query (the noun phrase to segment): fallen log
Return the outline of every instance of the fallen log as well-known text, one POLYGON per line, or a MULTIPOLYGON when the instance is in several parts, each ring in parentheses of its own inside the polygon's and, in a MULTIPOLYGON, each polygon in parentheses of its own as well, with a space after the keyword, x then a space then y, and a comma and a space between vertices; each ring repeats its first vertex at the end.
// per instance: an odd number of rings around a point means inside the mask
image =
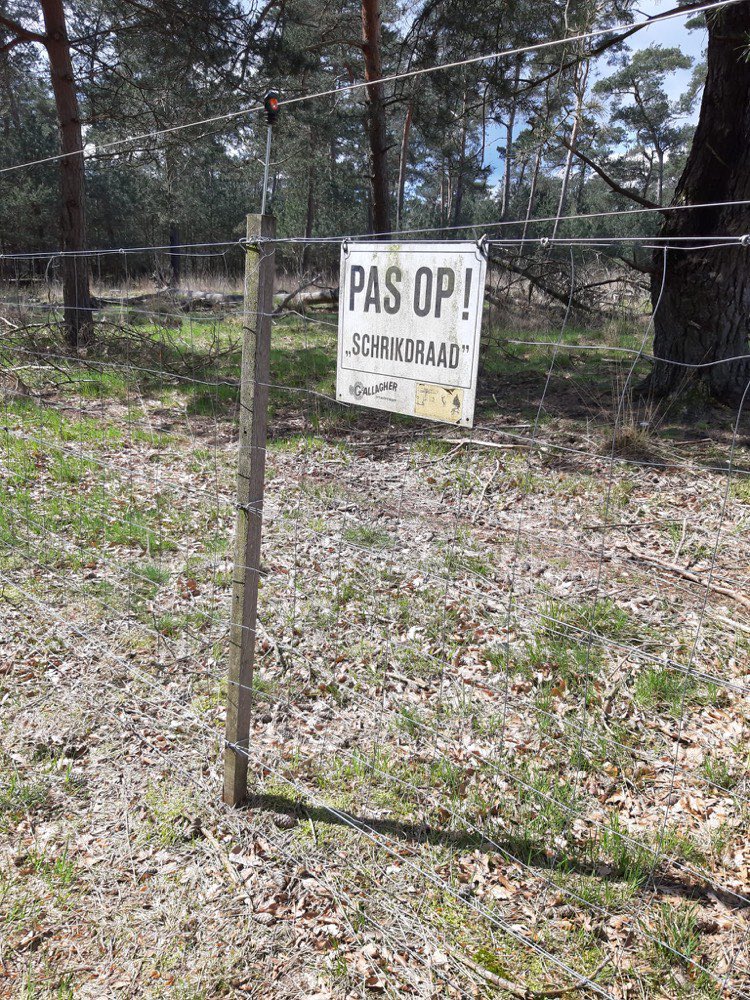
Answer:
POLYGON ((126 308, 134 306, 150 306, 154 311, 175 309, 186 312, 201 308, 211 308, 232 304, 241 305, 244 298, 242 294, 229 294, 210 291, 182 289, 164 289, 156 292, 122 298, 110 298, 98 297, 94 302, 94 308, 102 308, 106 306, 122 306, 126 308))
POLYGON ((284 309, 304 312, 306 308, 313 306, 338 305, 339 295, 339 287, 326 287, 307 290, 299 290, 291 294, 281 293, 274 297, 277 301, 276 310, 278 312, 284 309))
POLYGON ((311 286, 315 284, 319 279, 321 275, 314 275, 313 277, 305 281, 292 291, 288 293, 282 291, 274 296, 274 301, 277 303, 274 310, 274 314, 280 314, 285 308, 292 308, 289 304, 311 286))

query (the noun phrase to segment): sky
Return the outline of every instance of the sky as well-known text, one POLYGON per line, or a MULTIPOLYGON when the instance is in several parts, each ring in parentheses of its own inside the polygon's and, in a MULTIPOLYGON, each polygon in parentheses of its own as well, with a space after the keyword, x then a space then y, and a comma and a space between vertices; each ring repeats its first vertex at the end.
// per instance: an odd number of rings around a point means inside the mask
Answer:
MULTIPOLYGON (((702 30, 687 30, 684 23, 689 19, 687 15, 642 28, 626 42, 631 50, 637 50, 656 44, 666 47, 678 47, 696 60, 701 59, 706 42, 706 32, 702 30)), ((495 147, 505 139, 498 128, 497 137, 488 136, 486 162, 492 169, 489 184, 495 187, 501 180, 502 160, 495 147)), ((642 0, 633 12, 637 21, 674 8, 676 0, 642 0)), ((690 81, 691 70, 674 72, 666 81, 666 90, 671 99, 675 99, 683 93, 690 81)), ((593 77, 608 75, 612 70, 604 55, 593 68, 593 77)), ((518 130, 523 128, 523 122, 519 122, 518 130)))
MULTIPOLYGON (((650 26, 641 30, 628 41, 632 49, 644 48, 652 44, 659 44, 666 47, 678 47, 686 54, 697 60, 701 58, 706 42, 706 32, 702 30, 687 30, 684 26, 689 17, 685 16, 650 26)), ((638 9, 645 18, 673 8, 676 4, 671 0, 665 3, 658 0, 642 0, 638 9)), ((690 71, 677 71, 669 82, 668 91, 673 98, 679 96, 685 88, 690 77, 690 71)))

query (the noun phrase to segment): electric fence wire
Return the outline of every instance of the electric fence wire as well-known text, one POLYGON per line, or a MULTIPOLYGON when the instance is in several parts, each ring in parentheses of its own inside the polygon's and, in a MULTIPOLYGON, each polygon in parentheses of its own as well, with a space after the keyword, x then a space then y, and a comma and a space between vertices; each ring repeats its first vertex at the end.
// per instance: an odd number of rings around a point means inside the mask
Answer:
MULTIPOLYGON (((542 890, 539 898, 544 902, 550 889, 590 908, 599 915, 608 919, 614 918, 615 912, 606 906, 586 898, 574 889, 562 886, 514 853, 497 839, 490 830, 471 821, 460 807, 445 805, 444 809, 452 820, 456 820, 469 832, 474 834, 491 849, 496 851, 512 864, 518 866, 532 878, 541 882, 542 890)), ((377 765, 377 755, 373 755, 373 760, 370 766, 373 771, 386 780, 405 787, 412 793, 424 799, 428 797, 426 790, 410 780, 377 765)), ((653 934, 638 913, 628 914, 629 921, 647 940, 677 957, 686 958, 673 945, 653 934)), ((270 692, 261 692, 259 696, 262 701, 281 702, 299 719, 301 727, 310 722, 302 709, 270 692)), ((687 956, 689 964, 696 970, 705 974, 716 982, 721 983, 722 978, 700 963, 687 956)), ((342 746, 335 751, 356 764, 356 752, 342 746)), ((333 713, 347 725, 350 719, 339 709, 332 707, 333 713)), ((436 754, 440 759, 449 760, 448 756, 435 749, 436 754)), ((434 735, 439 731, 424 725, 425 730, 434 735)), ((654 872, 659 862, 659 854, 655 851, 654 872)), ((543 906, 536 905, 538 923, 543 906)), ((311 761, 317 759, 311 753, 306 760, 311 761)), ((744 929, 744 923, 737 921, 738 928, 744 929)), ((433 832, 428 829, 425 834, 428 839, 433 832)), ((499 773, 510 774, 499 769, 499 773)), ((529 790, 534 786, 527 786, 529 790)))
MULTIPOLYGON (((569 36, 471 57, 434 66, 405 71, 380 77, 376 82, 381 85, 428 75, 441 71, 479 64, 502 58, 567 46, 572 42, 580 42, 618 33, 632 34, 636 30, 658 23, 682 17, 706 13, 745 0, 718 0, 713 2, 673 10, 639 21, 595 29, 569 36)), ((161 129, 136 134, 120 139, 98 144, 95 153, 87 155, 85 149, 62 153, 1 168, 0 175, 73 157, 92 158, 104 151, 133 142, 170 135, 195 127, 229 121, 244 116, 263 112, 265 108, 262 103, 242 109, 161 129)), ((321 98, 359 91, 370 86, 370 82, 360 82, 284 99, 278 102, 280 107, 290 106, 321 98)))
MULTIPOLYGON (((353 915, 361 918, 395 947, 400 948, 437 979, 457 990, 461 996, 469 997, 473 995, 448 973, 430 964, 428 958, 409 943, 396 937, 392 928, 381 923, 349 894, 324 874, 313 870, 312 876, 340 901, 346 903, 353 915)), ((148 739, 142 732, 133 728, 124 716, 106 705, 99 705, 100 709, 120 727, 126 729, 165 762, 170 772, 177 770, 181 778, 185 778, 201 795, 203 803, 210 804, 214 797, 211 781, 200 771, 188 770, 181 763, 176 766, 172 755, 148 739)), ((411 903, 391 873, 383 869, 382 878, 393 886, 402 907, 408 909, 411 903)), ((271 841, 272 850, 296 867, 303 860, 286 850, 278 838, 271 841)), ((99 675, 96 682, 121 698, 124 689, 99 675)), ((339 850, 328 846, 325 857, 327 869, 332 856, 340 858, 345 865, 350 860, 339 850)), ((59 623, 69 627, 45 602, 36 601, 37 607, 59 623)), ((191 721, 200 723, 205 737, 215 742, 215 735, 202 720, 193 717, 191 721)), ((93 645, 105 659, 114 657, 110 649, 93 645)), ((30 611, 21 604, 13 604, 17 612, 30 617, 30 611)), ((68 690, 73 691, 84 682, 85 674, 81 674, 68 690)), ((346 908, 341 909, 356 939, 359 935, 347 915, 346 908)), ((375 973, 388 976, 388 972, 373 964, 365 954, 375 973)), ((73 626, 72 631, 79 638, 93 638, 73 626)), ((178 704, 175 710, 179 721, 183 718, 184 705, 178 704)), ((145 722, 151 722, 156 712, 149 714, 139 713, 145 722)), ((161 700, 153 704, 155 711, 164 709, 161 700)), ((126 661, 115 656, 115 662, 126 667, 126 661)), ((145 676, 139 673, 141 680, 145 676)))
MULTIPOLYGON (((563 634, 577 634, 580 642, 586 644, 587 657, 589 657, 594 643, 603 643, 609 647, 617 647, 617 642, 606 637, 597 635, 594 628, 578 628, 564 621, 556 620, 555 615, 546 615, 538 609, 534 609, 536 614, 547 620, 548 624, 557 629, 563 634)), ((147 370, 138 367, 134 362, 130 352, 130 343, 128 342, 126 356, 126 364, 122 367, 131 377, 127 382, 127 403, 128 423, 131 434, 133 421, 137 412, 143 412, 148 422, 148 413, 141 396, 137 381, 133 376, 135 372, 147 370)), ((699 624, 690 656, 690 660, 687 665, 674 661, 666 661, 676 670, 681 670, 684 677, 683 694, 679 720, 680 732, 684 724, 684 716, 686 704, 685 695, 688 677, 694 677, 701 680, 715 679, 717 683, 721 680, 703 671, 693 670, 693 662, 696 652, 700 628, 699 624)), ((295 541, 292 553, 292 560, 294 568, 293 587, 292 591, 293 599, 293 607, 296 608, 298 585, 299 558, 300 554, 299 541, 300 523, 299 519, 301 494, 298 498, 294 532, 295 541)), ((722 522, 726 511, 726 507, 732 476, 735 472, 734 465, 734 453, 741 412, 740 408, 735 425, 729 464, 725 469, 717 466, 716 470, 726 474, 725 478, 724 499, 721 514, 722 522)), ((703 606, 701 610, 700 624, 702 622, 712 582, 716 577, 716 559, 718 552, 719 534, 722 528, 720 523, 715 539, 709 574, 703 589, 703 606)), ((342 555, 345 547, 357 548, 361 551, 368 551, 368 546, 358 546, 345 536, 344 522, 341 522, 338 541, 338 556, 339 570, 336 577, 336 587, 340 589, 342 580, 341 565, 342 555)), ((38 452, 42 453, 47 450, 54 450, 58 446, 50 438, 54 428, 45 428, 42 421, 36 429, 35 446, 38 452)), ((585 721, 581 724, 572 723, 572 728, 569 720, 565 720, 566 731, 571 728, 571 733, 578 729, 578 742, 577 751, 579 755, 583 754, 584 743, 596 735, 586 726, 585 721)), ((275 387, 281 389, 291 389, 302 394, 302 398, 310 401, 312 406, 314 400, 322 399, 331 404, 337 403, 334 398, 326 394, 311 390, 306 387, 290 387, 281 385, 275 387)), ((716 880, 708 873, 673 859, 672 863, 678 868, 693 876, 710 882, 715 885, 718 890, 722 890, 721 880, 716 880)), ((31 563, 44 572, 49 572, 52 576, 62 577, 55 569, 45 564, 34 556, 34 538, 29 538, 28 547, 24 546, 23 550, 26 557, 31 563)), ((386 690, 387 664, 388 655, 383 663, 382 689, 377 700, 380 706, 380 722, 378 731, 382 734, 387 692, 386 690)), ((406 487, 406 474, 401 475, 400 498, 397 504, 398 518, 398 525, 402 526, 403 517, 410 509, 410 505, 404 502, 406 487)), ((561 802, 553 795, 547 795, 548 800, 554 801, 556 805, 567 808, 566 818, 566 824, 572 822, 574 818, 580 814, 580 810, 576 802, 570 803, 561 802)), ((519 775, 505 769, 509 781, 514 781, 522 787, 524 783, 528 786, 527 790, 532 794, 544 798, 546 793, 539 789, 535 789, 533 785, 526 781, 519 775)), ((670 780, 672 789, 674 788, 677 775, 685 773, 685 769, 679 762, 679 745, 674 750, 674 757, 670 780)), ((79 437, 76 446, 69 450, 72 455, 76 455, 80 461, 88 460, 88 453, 83 450, 84 439, 82 425, 79 429, 79 437)), ((530 440, 529 435, 515 435, 519 442, 523 444, 525 450, 527 464, 534 449, 534 439, 530 440)), ((135 483, 134 472, 132 467, 127 474, 128 478, 130 498, 129 506, 136 507, 137 495, 134 491, 135 483)), ((81 593, 80 589, 63 577, 64 588, 63 595, 69 603, 71 597, 81 593)), ((453 584, 453 568, 455 560, 450 558, 448 570, 443 577, 446 597, 449 589, 453 584)), ((665 810, 664 822, 657 852, 654 855, 652 873, 656 870, 666 828, 666 821, 669 809, 665 810)), ((213 393, 217 392, 221 382, 217 380, 205 381, 187 376, 187 381, 205 385, 211 388, 213 393)), ((324 803, 321 807, 328 813, 346 824, 347 820, 341 820, 341 816, 349 816, 336 807, 324 803)), ((113 618, 117 617, 120 611, 101 599, 97 594, 92 597, 104 610, 112 613, 113 618)), ((382 773, 389 780, 404 780, 392 775, 379 766, 377 757, 374 757, 371 763, 374 772, 382 773)), ((466 593, 486 597, 479 585, 478 579, 475 586, 462 583, 462 587, 466 593)), ((384 835, 373 826, 367 824, 369 832, 373 833, 379 839, 384 839, 393 852, 394 848, 394 840, 390 837, 384 838, 384 835)), ((443 677, 446 662, 445 649, 433 658, 443 677)), ((631 375, 636 365, 644 356, 642 351, 623 349, 634 358, 630 369, 631 375)), ((187 424, 188 438, 191 443, 191 450, 195 450, 198 443, 198 439, 189 420, 187 424)), ((608 482, 610 490, 616 464, 614 455, 610 453, 608 482)), ((737 690, 746 694, 746 686, 724 679, 728 690, 737 690)), ((635 846, 644 847, 643 842, 638 838, 633 838, 628 834, 622 833, 621 838, 635 846)), ((600 525, 604 532, 611 529, 610 519, 605 504, 605 512, 600 525)), ((47 545, 54 529, 45 521, 41 526, 47 545)), ((134 611, 132 590, 129 586, 128 603, 126 611, 128 617, 132 617, 134 611)), ((557 353, 555 353, 550 366, 545 390, 542 395, 542 404, 550 383, 549 373, 553 370, 557 353)), ((418 865, 414 865, 418 870, 418 877, 430 879, 430 871, 418 865)), ((645 924, 645 934, 648 939, 654 941, 661 946, 665 943, 659 938, 652 935, 645 924)), ((688 960, 688 964, 704 969, 704 967, 690 956, 679 953, 682 958, 688 960)), ((16 583, 3 576, 4 582, 12 587, 12 591, 17 594, 20 589, 16 583)), ((128 579, 132 579, 129 574, 137 575, 137 571, 133 571, 126 565, 121 565, 120 569, 125 573, 128 579)), ((506 684, 504 698, 505 712, 507 715, 508 699, 507 683, 508 672, 506 668, 505 678, 506 684)), ((464 448, 464 473, 468 468, 468 457, 470 448, 467 444, 464 448)), ((213 418, 213 434, 215 439, 218 432, 217 415, 214 409, 213 418)), ((723 887, 723 891, 742 901, 741 894, 735 892, 727 887, 723 887)), ((650 655, 645 651, 633 647, 628 650, 633 655, 650 655)), ((199 638, 195 633, 191 633, 191 627, 187 626, 185 630, 186 636, 194 640, 199 638)), ((548 343, 542 341, 533 343, 554 349, 559 346, 552 342, 548 343)), ((337 620, 342 624, 347 625, 347 618, 340 614, 340 609, 337 608, 337 620)), ((357 829, 360 834, 364 832, 360 827, 361 821, 354 818, 352 829, 357 829)), ((433 751, 438 754, 443 754, 438 748, 437 736, 433 735, 433 751)), ((296 610, 292 613, 292 641, 294 641, 296 610)), ((625 398, 624 390, 618 394, 618 406, 621 407, 625 398)), ((36 598, 37 606, 46 610, 50 610, 46 603, 36 598)), ((217 490, 215 490, 215 499, 217 508, 220 501, 224 504, 225 498, 220 498, 217 490)), ((580 974, 570 968, 569 973, 577 977, 576 981, 589 981, 580 978, 580 974)), ((189 334, 189 338, 192 343, 196 337, 195 332, 192 328, 192 319, 189 334)), ((524 602, 517 601, 514 606, 519 611, 524 610, 524 602)), ((26 591, 21 591, 26 599, 33 601, 35 597, 26 591)), ((734 967, 728 967, 725 978, 727 984, 734 967)), ((76 632, 82 639, 88 634, 74 626, 76 632)), ((113 472, 117 470, 117 464, 113 462, 108 462, 109 469, 113 472)), ((369 554, 377 558, 379 554, 378 550, 370 547, 369 554)), ((179 539, 175 537, 173 543, 181 549, 184 543, 179 539)), ((662 663, 666 662, 663 658, 653 654, 653 661, 662 663)), ((570 282, 570 288, 574 288, 573 269, 571 265, 570 282)), ((256 696, 262 699, 266 696, 266 692, 261 691, 255 691, 256 696)), ((392 615, 394 593, 391 591, 389 602, 392 615)), ((447 891, 444 886, 449 884, 444 880, 440 880, 441 891, 447 891)), ((707 970, 709 976, 713 977, 715 981, 720 981, 712 970, 707 970)), ((186 493, 190 494, 194 491, 192 485, 186 485, 186 493)), ((83 513, 83 504, 78 514, 79 520, 79 529, 83 513)), ((601 553, 604 543, 603 538, 600 550, 599 569, 601 573, 601 553)), ((102 652, 106 656, 112 653, 104 647, 100 647, 102 652)), ((43 492, 47 490, 47 481, 43 478, 42 485, 43 492)), ((298 791, 302 787, 299 782, 293 780, 292 784, 296 786, 298 791)), ((594 347, 599 347, 603 350, 607 349, 605 345, 584 345, 594 347)), ((157 508, 161 519, 161 500, 158 501, 157 508)), ((413 450, 414 436, 414 431, 412 431, 412 441, 409 450, 413 450)), ((20 296, 20 282, 17 282, 17 297, 20 296)), ((351 758, 351 753, 345 747, 343 752, 351 758)), ((443 700, 442 691, 443 685, 441 680, 441 695, 440 700, 441 706, 443 700)), ((433 734, 437 733, 437 728, 428 727, 433 734)), ((69 364, 73 359, 67 356, 63 357, 69 364)), ((56 616, 62 623, 64 619, 55 611, 56 616)), ((580 452, 591 457, 597 457, 592 453, 580 452)), ((375 592, 374 588, 369 591, 375 600, 375 592)), ((305 794, 307 798, 312 798, 309 789, 305 794)), ((748 994, 741 992, 734 993, 739 996, 745 996, 748 994)), ((159 642, 158 632, 151 631, 159 642)), ((290 778, 286 776, 279 779, 289 782, 290 778)), ((500 433, 512 434, 511 432, 500 429, 500 433)), ((560 336, 560 342, 566 327, 563 323, 563 330, 560 336)), ((14 476, 19 474, 10 469, 8 471, 14 476)), ((377 737, 376 745, 382 742, 381 737, 377 737)), ((391 643, 391 633, 388 632, 388 643, 391 643)), ((442 727, 441 737, 445 737, 445 731, 442 727)), ((454 547, 457 540, 457 534, 454 534, 454 547)), ((88 359, 81 359, 81 363, 88 363, 88 359)), ((94 641, 89 632, 88 637, 89 641, 94 641)), ((547 951, 542 949, 545 956, 550 955, 547 951)), ((572 260, 573 246, 569 251, 572 260)), ((296 655, 301 655, 303 651, 297 650, 296 655)), ((158 685, 153 684, 154 689, 158 691, 158 685)), ((249 747, 243 751, 249 755, 249 747)), ((667 250, 662 248, 666 259, 667 250)), ((351 816, 347 825, 352 825, 351 816)), ((262 571, 260 567, 256 567, 255 571, 262 571)), ((40 353, 40 358, 44 361, 44 356, 40 353)), ((307 419, 312 422, 312 414, 307 419)), ((497 428, 487 428, 488 432, 497 428)), ((502 593, 502 588, 497 588, 498 592, 502 593)), ((517 564, 517 560, 514 564, 514 573, 517 564)), ((581 345, 569 345, 565 344, 564 347, 581 345)), ((106 366, 107 361, 103 361, 102 365, 106 366)), ((537 414, 541 413, 541 404, 537 414)), ((506 629, 509 641, 509 629, 506 629)), ((552 718, 552 712, 546 714, 552 718)), ((233 385, 236 389, 236 383, 228 383, 233 385)), ((119 657, 123 663, 128 662, 119 657)), ((615 430, 617 423, 617 419, 615 419, 615 430)), ((42 494, 44 500, 47 494, 42 494)), ((297 483, 298 488, 303 484, 297 483)), ((157 473, 161 477, 161 470, 157 473)), ((463 486, 459 492, 463 493, 463 486)), ((241 570, 245 567, 236 567, 241 570)), ((414 788, 419 787, 412 783, 414 788)), ((597 458, 602 459, 601 454, 597 458)), ((531 471, 530 465, 527 471, 531 471)), ((389 645, 391 652, 393 647, 389 645)), ((324 529, 321 533, 326 534, 324 529)), ((7 416, 5 420, 9 423, 7 416)), ((568 449, 575 452, 575 449, 568 449)), ((423 725, 417 722, 418 726, 423 725)), ((690 469, 690 465, 685 468, 690 469)), ((517 861, 521 861, 515 856, 517 861)), ((362 697, 367 698, 366 694, 362 697)), ((319 529, 310 529, 314 531, 319 529)))
MULTIPOLYGON (((280 245, 321 246, 342 244, 348 241, 378 242, 411 236, 430 234, 452 234, 463 232, 484 233, 492 229, 553 223, 558 220, 558 215, 517 220, 489 220, 452 225, 441 225, 403 229, 379 233, 368 232, 313 236, 290 236, 257 237, 255 243, 267 242, 280 245)), ((665 242, 670 246, 678 247, 682 245, 701 249, 701 241, 707 241, 706 249, 725 244, 750 246, 750 234, 708 234, 701 236, 670 235, 662 237, 656 234, 595 235, 576 237, 554 236, 529 236, 486 240, 491 245, 512 245, 537 244, 544 248, 557 245, 597 243, 603 245, 649 241, 655 244, 665 242)), ((205 247, 243 248, 247 241, 242 238, 201 244, 181 244, 87 249, 71 251, 59 249, 6 253, 0 253, 0 264, 5 260, 50 260, 71 257, 98 257, 129 253, 149 253, 205 247)), ((750 199, 732 199, 719 201, 677 204, 568 214, 559 216, 559 222, 586 221, 657 213, 666 215, 670 213, 715 208, 750 206, 750 199)), ((184 255, 197 260, 213 254, 194 253, 184 255)), ((224 257, 226 252, 215 256, 224 257)))
MULTIPOLYGON (((105 659, 110 659, 129 673, 133 674, 158 694, 165 693, 155 679, 105 646, 100 646, 92 635, 71 622, 67 621, 45 602, 15 583, 0 571, 0 579, 12 588, 12 592, 22 594, 27 600, 58 623, 99 651, 105 659)), ((380 834, 361 820, 355 820, 320 800, 319 806, 332 816, 359 833, 367 835, 390 856, 399 858, 393 839, 380 834)), ((589 983, 599 995, 614 999, 586 977, 577 972, 516 930, 486 911, 492 922, 508 932, 514 939, 529 946, 532 950, 548 958, 553 964, 566 971, 577 981, 589 983)), ((441 888, 450 895, 459 898, 448 882, 418 865, 407 862, 407 866, 419 876, 441 888)), ((216 734, 206 722, 187 709, 192 724, 198 724, 202 732, 210 739, 215 739, 216 734)), ((263 760, 262 767, 299 791, 300 787, 263 760)), ((186 705, 170 700, 166 706, 180 718, 186 710, 186 705)), ((240 745, 232 745, 232 749, 249 757, 248 749, 240 745)), ((105 679, 104 683, 122 696, 122 689, 110 684, 105 679)), ((163 755, 163 750, 149 743, 150 748, 163 755)), ((316 802, 313 796, 303 791, 304 798, 316 802)), ((475 904, 472 908, 486 909, 482 904, 475 904)), ((204 781, 203 792, 207 791, 204 781)), ((17 606, 21 612, 25 609, 17 606)), ((438 973, 438 978, 445 977, 438 973)))

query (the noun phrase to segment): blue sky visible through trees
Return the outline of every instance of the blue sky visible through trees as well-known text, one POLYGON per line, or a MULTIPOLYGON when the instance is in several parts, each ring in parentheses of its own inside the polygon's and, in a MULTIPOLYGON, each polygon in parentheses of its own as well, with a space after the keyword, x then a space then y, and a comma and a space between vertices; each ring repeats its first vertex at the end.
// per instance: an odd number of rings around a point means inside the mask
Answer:
MULTIPOLYGON (((634 51, 656 44, 666 47, 678 47, 697 62, 702 58, 706 40, 706 30, 688 30, 685 25, 689 19, 687 15, 683 18, 676 18, 644 28, 628 40, 628 47, 634 51)), ((488 128, 488 139, 484 161, 491 169, 489 183, 493 188, 500 182, 503 164, 503 159, 496 147, 504 141, 504 130, 494 127, 488 128)), ((672 0, 644 0, 632 13, 637 20, 674 9, 675 4, 672 0)), ((671 99, 676 99, 688 88, 692 71, 677 70, 669 76, 666 82, 666 90, 671 99)), ((609 74, 613 70, 605 55, 597 61, 592 73, 592 84, 598 78, 609 74)), ((526 126, 522 118, 518 120, 516 134, 526 126)), ((697 120, 697 105, 693 118, 697 120)))

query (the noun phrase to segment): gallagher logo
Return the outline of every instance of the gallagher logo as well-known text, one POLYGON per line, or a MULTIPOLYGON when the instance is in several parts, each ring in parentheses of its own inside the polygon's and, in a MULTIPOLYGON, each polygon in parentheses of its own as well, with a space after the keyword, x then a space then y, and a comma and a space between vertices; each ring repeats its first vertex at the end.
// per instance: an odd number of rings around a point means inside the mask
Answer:
POLYGON ((349 391, 357 401, 363 397, 376 396, 384 392, 395 392, 398 385, 397 381, 384 381, 371 386, 365 386, 359 381, 350 386, 349 391))

